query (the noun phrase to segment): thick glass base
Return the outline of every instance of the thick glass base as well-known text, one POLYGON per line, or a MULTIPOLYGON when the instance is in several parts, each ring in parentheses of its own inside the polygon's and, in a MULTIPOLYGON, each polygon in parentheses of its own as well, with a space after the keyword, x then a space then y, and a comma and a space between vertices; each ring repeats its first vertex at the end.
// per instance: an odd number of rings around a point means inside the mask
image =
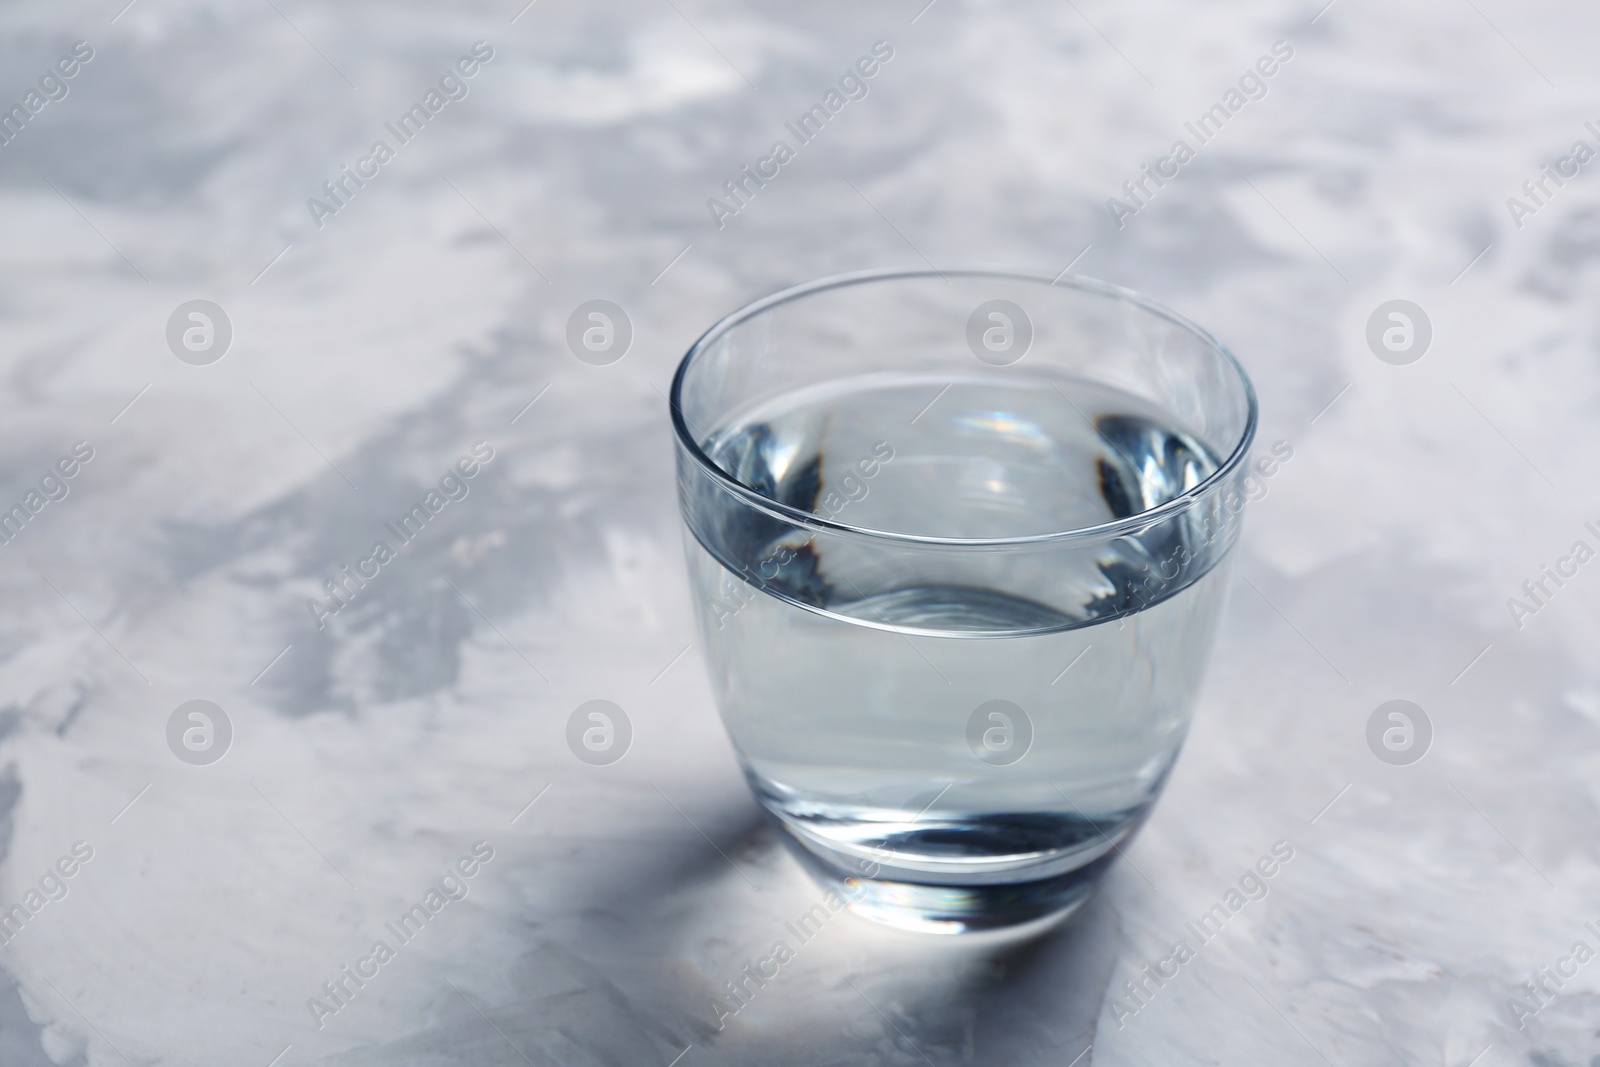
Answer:
MULTIPOLYGON (((1003 931, 1023 936, 1039 933, 1066 919, 1090 898, 1097 883, 1116 856, 1115 845, 1128 838, 1143 819, 1135 817, 1107 834, 1099 834, 1095 847, 1081 847, 1049 858, 1012 856, 993 865, 1002 869, 975 870, 971 863, 946 864, 879 845, 869 849, 820 836, 808 825, 768 806, 765 811, 794 855, 820 884, 839 895, 851 911, 866 918, 900 929, 927 933, 960 934, 1003 931)), ((938 833, 936 825, 925 829, 938 833)))

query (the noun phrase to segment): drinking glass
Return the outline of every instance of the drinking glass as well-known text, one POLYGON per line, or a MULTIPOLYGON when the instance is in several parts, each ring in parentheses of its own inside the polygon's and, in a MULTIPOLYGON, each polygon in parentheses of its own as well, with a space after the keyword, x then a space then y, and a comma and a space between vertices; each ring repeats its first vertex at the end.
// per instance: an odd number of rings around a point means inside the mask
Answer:
POLYGON ((900 927, 950 933, 1047 923, 1076 909, 1152 809, 1183 743, 1222 607, 1258 408, 1242 366, 1217 340, 1182 317, 1128 291, 1093 280, 986 271, 901 270, 846 274, 783 291, 732 313, 697 340, 678 367, 670 398, 688 567, 715 700, 757 801, 803 864, 827 889, 827 902, 900 927))

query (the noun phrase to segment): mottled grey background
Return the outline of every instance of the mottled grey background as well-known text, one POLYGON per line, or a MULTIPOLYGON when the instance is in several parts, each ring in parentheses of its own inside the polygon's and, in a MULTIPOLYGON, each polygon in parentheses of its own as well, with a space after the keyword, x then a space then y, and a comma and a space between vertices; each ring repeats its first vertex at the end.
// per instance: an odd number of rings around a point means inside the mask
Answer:
POLYGON ((0 150, 0 506, 10 508, 79 440, 94 457, 0 552, 0 908, 20 902, 80 840, 94 854, 0 951, 0 1064, 662 1065, 1589 1064, 1600 1051, 1600 961, 1523 990, 1600 930, 1598 563, 1587 563, 1520 619, 1506 602, 1600 523, 1600 161, 1515 218, 1506 201, 1600 122, 1594 5, 1488 0, 1285 2, 738 4, 706 0, 436 4, 111 0, 8 6, 0 15, 0 104, 11 106, 80 39, 94 58, 0 150), (712 999, 818 896, 760 823, 707 697, 682 574, 663 395, 678 356, 708 323, 752 297, 832 271, 924 262, 1083 272, 1142 290, 1210 326, 1240 354, 1263 397, 1262 445, 1293 448, 1250 511, 1227 623, 1187 749, 1158 813, 1089 908, 1054 938, 1024 947, 919 939, 838 916, 719 1033, 712 999), (880 39, 895 53, 852 102, 720 231, 706 203, 880 39), (494 458, 370 586, 319 630, 305 604, 482 440, 494 458), (480 39, 494 57, 340 212, 315 226, 308 201, 480 39), (1151 202, 1119 230, 1106 203, 1279 40, 1294 55, 1151 202), (307 1004, 479 840, 495 851, 454 901, 320 1029, 307 1004), (1280 840, 1295 858, 1135 1015, 1122 990, 1280 840), (566 349, 567 315, 594 298, 626 308, 635 336, 622 361, 593 367, 566 349), (565 745, 567 716, 595 698, 626 709, 634 742, 620 763, 586 766, 565 745), (233 746, 209 767, 180 762, 165 741, 173 708, 203 698, 227 710, 233 746), (234 335, 221 361, 194 367, 167 348, 167 317, 194 298, 222 306, 234 335), (1394 698, 1423 707, 1434 737, 1421 761, 1393 767, 1367 748, 1368 716, 1394 698), (1422 360, 1395 367, 1367 347, 1368 316, 1396 298, 1424 308, 1434 337, 1422 360))

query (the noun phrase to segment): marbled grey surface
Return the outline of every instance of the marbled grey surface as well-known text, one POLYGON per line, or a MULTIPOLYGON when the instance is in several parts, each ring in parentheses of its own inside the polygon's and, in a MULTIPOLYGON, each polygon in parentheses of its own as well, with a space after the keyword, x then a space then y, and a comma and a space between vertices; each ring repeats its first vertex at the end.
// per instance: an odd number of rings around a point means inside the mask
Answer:
POLYGON ((1600 1051, 1600 964, 1571 954, 1600 927, 1598 565, 1570 554, 1599 516, 1600 191, 1591 163, 1514 214, 1506 200, 1594 133, 1600 9, 1575 3, 1143 2, 747 5, 683 0, 438 4, 113 0, 8 6, 0 15, 0 103, 17 102, 80 39, 94 55, 0 152, 0 505, 11 507, 79 440, 94 458, 0 550, 0 907, 22 902, 77 841, 94 851, 0 950, 0 1064, 827 1064, 1588 1064, 1600 1051), (682 350, 714 319, 758 294, 837 270, 923 262, 1073 270, 1144 290, 1216 330, 1252 370, 1263 400, 1262 443, 1293 447, 1250 512, 1226 626, 1186 752, 1155 817, 1091 905, 1052 939, 1012 948, 899 934, 838 916, 719 1032, 713 1000, 818 894, 760 824, 707 697, 682 572, 663 393, 682 350), (480 440, 495 457, 404 553, 320 630, 305 604, 480 440), (722 229, 706 204, 881 39, 894 59, 722 229), (480 39, 494 58, 337 213, 315 225, 307 203, 480 39), (1106 204, 1278 40, 1294 55, 1120 230, 1106 204), (308 1003, 479 840, 494 858, 338 1012, 315 1021, 308 1003), (1280 840, 1294 857, 1138 1010, 1123 990, 1280 840), (571 709, 595 697, 618 702, 635 727, 628 757, 607 768, 578 763, 563 740, 571 709), (591 367, 566 349, 568 313, 595 297, 623 305, 636 334, 621 362, 591 367), (1424 707, 1435 736, 1420 762, 1390 767, 1367 748, 1368 716, 1396 697, 1424 707), (223 706, 235 733, 219 763, 187 766, 167 748, 168 716, 192 698, 223 706), (216 301, 234 326, 224 359, 194 367, 168 350, 166 320, 188 299, 216 301), (1422 360, 1390 366, 1365 341, 1368 316, 1391 298, 1420 304, 1434 333, 1422 360), (1526 599, 1545 564, 1577 573, 1526 599))

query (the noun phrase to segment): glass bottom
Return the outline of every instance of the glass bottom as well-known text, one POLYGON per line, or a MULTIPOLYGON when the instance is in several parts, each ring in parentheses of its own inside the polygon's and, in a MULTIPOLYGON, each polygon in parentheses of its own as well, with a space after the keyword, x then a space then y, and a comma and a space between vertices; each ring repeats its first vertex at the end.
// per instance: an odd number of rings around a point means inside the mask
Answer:
POLYGON ((1115 846, 1127 840, 1143 821, 1143 811, 1101 839, 1101 847, 1077 851, 1071 857, 1057 856, 1053 862, 1004 864, 1008 870, 974 874, 970 868, 943 872, 879 846, 868 851, 827 841, 778 809, 762 804, 764 811, 793 855, 820 885, 839 896, 849 910, 867 919, 904 930, 940 934, 1008 933, 1026 936, 1041 933, 1068 918, 1087 901, 1116 856, 1115 846))

